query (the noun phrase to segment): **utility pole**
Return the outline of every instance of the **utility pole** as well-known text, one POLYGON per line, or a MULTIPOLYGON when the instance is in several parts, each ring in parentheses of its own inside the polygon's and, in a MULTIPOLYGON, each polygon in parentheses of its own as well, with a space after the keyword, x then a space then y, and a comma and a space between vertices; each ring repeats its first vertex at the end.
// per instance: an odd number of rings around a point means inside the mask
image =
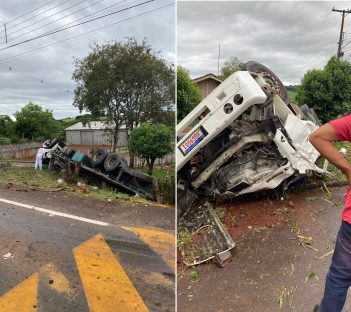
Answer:
POLYGON ((7 32, 6 23, 4 23, 5 36, 6 40, 6 45, 8 41, 7 36, 7 32))
POLYGON ((350 13, 351 13, 351 10, 338 10, 333 7, 332 11, 334 12, 338 12, 342 13, 342 20, 341 24, 339 40, 338 45, 337 55, 337 59, 340 59, 343 55, 344 54, 341 49, 342 49, 343 37, 344 20, 346 15, 350 13))
POLYGON ((217 76, 219 76, 219 72, 220 60, 220 43, 219 45, 218 59, 218 72, 217 76))

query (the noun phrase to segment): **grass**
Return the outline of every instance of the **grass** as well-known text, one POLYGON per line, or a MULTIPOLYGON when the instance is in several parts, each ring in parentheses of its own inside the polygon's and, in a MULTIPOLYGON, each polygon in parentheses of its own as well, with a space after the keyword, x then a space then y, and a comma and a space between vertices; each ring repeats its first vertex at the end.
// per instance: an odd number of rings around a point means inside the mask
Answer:
MULTIPOLYGON (((154 179, 158 180, 164 177, 175 177, 175 164, 173 161, 172 163, 167 165, 163 165, 160 167, 154 166, 152 176, 154 179)), ((146 164, 142 169, 141 167, 141 171, 145 173, 148 173, 148 168, 146 164)))
POLYGON ((291 102, 295 103, 296 101, 296 91, 287 91, 288 93, 289 98, 291 102))
POLYGON ((67 192, 73 193, 80 196, 84 196, 100 200, 121 200, 128 201, 135 198, 135 196, 131 196, 127 194, 118 192, 111 188, 105 187, 99 188, 96 191, 92 190, 88 187, 85 189, 81 189, 74 185, 70 185, 66 183, 59 184, 58 180, 64 178, 64 175, 44 168, 43 171, 36 171, 32 168, 7 167, 0 171, 0 182, 7 183, 12 183, 17 186, 25 186, 49 191, 55 189, 61 189, 67 192))
MULTIPOLYGON (((328 171, 332 173, 333 175, 332 177, 324 176, 323 179, 325 181, 337 180, 340 181, 346 181, 346 178, 342 171, 333 165, 334 164, 329 163, 328 167, 328 171)), ((338 150, 342 148, 346 148, 347 151, 346 156, 346 160, 351 163, 351 143, 349 142, 336 142, 335 145, 338 150)), ((318 160, 317 164, 318 166, 323 167, 324 161, 324 157, 322 157, 318 160)))
POLYGON ((207 259, 210 255, 209 251, 208 251, 207 247, 199 247, 195 242, 193 238, 193 233, 192 233, 187 229, 183 229, 185 230, 178 231, 177 244, 177 246, 181 252, 184 262, 189 264, 199 260, 207 259))
POLYGON ((222 221, 224 220, 226 213, 225 209, 223 208, 217 207, 215 210, 215 212, 218 218, 222 221))
POLYGON ((41 186, 46 188, 55 187, 59 187, 57 180, 62 177, 62 176, 48 170, 39 171, 35 171, 34 168, 25 168, 11 167, 7 167, 0 171, 0 181, 5 182, 10 182, 17 185, 37 187, 41 186))

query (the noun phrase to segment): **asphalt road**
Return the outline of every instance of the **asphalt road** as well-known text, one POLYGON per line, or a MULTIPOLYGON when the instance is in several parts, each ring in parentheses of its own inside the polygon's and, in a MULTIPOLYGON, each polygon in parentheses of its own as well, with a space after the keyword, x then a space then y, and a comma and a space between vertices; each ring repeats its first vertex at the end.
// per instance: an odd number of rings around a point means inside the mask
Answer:
MULTIPOLYGON (((84 205, 84 200, 63 193, 57 194, 8 190, 1 186, 0 191, 0 311, 46 311, 106 311, 174 311, 174 236, 166 221, 163 228, 149 227, 155 225, 145 216, 147 227, 143 227, 141 212, 135 219, 126 217, 129 207, 119 208, 117 202, 109 203, 94 201, 88 205, 84 205), (52 210, 35 210, 31 206, 52 210), (82 221, 74 217, 88 218, 82 221)), ((171 208, 144 207, 147 209, 154 209, 154 213, 160 211, 160 219, 165 218, 168 213, 161 210, 171 208)), ((135 208, 131 208, 142 211, 142 207, 135 208)))

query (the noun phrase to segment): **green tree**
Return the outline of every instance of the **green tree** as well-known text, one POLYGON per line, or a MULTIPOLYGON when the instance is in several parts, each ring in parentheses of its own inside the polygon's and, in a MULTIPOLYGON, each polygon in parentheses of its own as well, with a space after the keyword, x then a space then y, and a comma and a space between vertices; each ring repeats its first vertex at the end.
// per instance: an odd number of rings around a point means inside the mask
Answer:
MULTIPOLYGON (((124 123, 129 133, 142 122, 157 122, 157 118, 161 112, 170 109, 174 104, 174 67, 160 57, 160 52, 153 51, 151 47, 145 40, 139 43, 134 39, 130 38, 123 42, 111 42, 100 46, 94 43, 91 53, 85 58, 81 60, 75 59, 75 70, 72 78, 78 83, 75 92, 74 105, 81 110, 86 110, 95 115, 103 115, 110 121, 109 126, 113 125, 113 151, 117 145, 119 130, 124 123)), ((130 163, 133 165, 132 154, 130 163)))
POLYGON ((14 115, 16 119, 15 126, 15 130, 17 135, 23 139, 32 140, 42 140, 51 139, 57 136, 59 129, 58 121, 54 119, 52 112, 47 109, 44 110, 41 106, 29 102, 29 104, 22 108, 21 111, 15 113, 14 115))
POLYGON ((128 145, 131 152, 136 155, 140 157, 145 159, 148 165, 148 172, 151 176, 153 169, 154 163, 157 158, 162 158, 168 153, 172 151, 172 147, 171 143, 173 136, 173 131, 165 125, 161 124, 151 124, 145 123, 136 128, 134 128, 129 139, 128 145))
POLYGON ((0 144, 6 144, 18 141, 16 138, 15 131, 15 124, 14 122, 9 116, 5 115, 0 115, 0 144))
POLYGON ((196 84, 190 78, 188 70, 179 65, 177 68, 177 123, 179 123, 195 106, 201 102, 201 94, 200 90, 196 84))
POLYGON ((332 57, 323 69, 312 69, 305 74, 301 82, 301 87, 297 90, 296 99, 299 105, 306 104, 314 109, 316 113, 323 123, 351 111, 351 65, 349 62, 332 57))
POLYGON ((245 70, 245 63, 242 62, 239 58, 235 57, 230 57, 230 58, 226 60, 220 70, 220 73, 219 78, 222 80, 224 80, 228 77, 233 73, 237 71, 245 70))

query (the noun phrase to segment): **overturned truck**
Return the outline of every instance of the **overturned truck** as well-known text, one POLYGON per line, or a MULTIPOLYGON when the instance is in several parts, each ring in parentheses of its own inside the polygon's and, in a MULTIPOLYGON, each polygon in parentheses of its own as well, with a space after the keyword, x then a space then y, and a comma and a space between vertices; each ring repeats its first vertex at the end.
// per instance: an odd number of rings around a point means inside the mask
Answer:
MULTIPOLYGON (((190 208, 196 199, 210 200, 223 195, 236 197, 245 194, 266 190, 272 190, 278 188, 286 189, 291 185, 300 181, 310 174, 323 174, 327 172, 314 164, 320 155, 308 140, 308 136, 320 125, 319 121, 313 110, 306 106, 300 107, 290 103, 286 89, 276 75, 266 67, 256 62, 247 62, 245 71, 239 71, 234 73, 224 81, 177 125, 177 168, 178 208, 180 220, 179 226, 183 226, 182 217, 190 208)), ((209 209, 211 205, 208 202, 205 206, 209 209)), ((230 241, 229 245, 233 247, 234 243, 230 241)), ((197 207, 204 207, 203 203, 197 207)))
POLYGON ((47 163, 50 169, 59 171, 64 170, 73 170, 77 175, 81 175, 93 178, 98 181, 103 182, 120 191, 132 195, 139 195, 150 200, 155 200, 153 193, 153 180, 151 176, 129 168, 126 159, 116 153, 112 153, 100 148, 95 149, 91 157, 80 151, 76 151, 65 145, 62 140, 57 138, 53 140, 48 140, 43 144, 46 151, 43 157, 43 161, 47 163))

